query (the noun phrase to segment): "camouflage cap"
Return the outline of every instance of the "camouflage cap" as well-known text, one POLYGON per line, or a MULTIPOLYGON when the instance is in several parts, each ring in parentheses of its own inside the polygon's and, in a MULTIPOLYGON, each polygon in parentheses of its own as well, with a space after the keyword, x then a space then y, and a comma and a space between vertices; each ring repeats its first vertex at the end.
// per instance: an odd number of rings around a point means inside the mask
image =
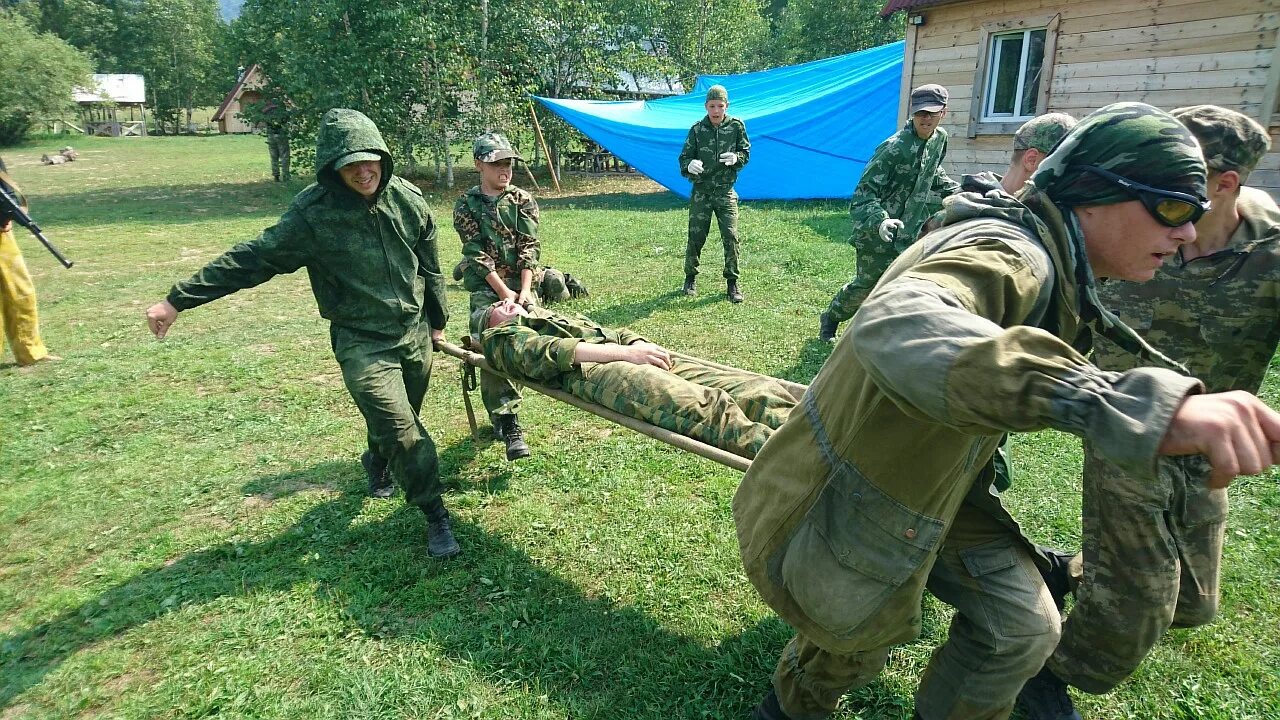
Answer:
POLYGON ((1024 150, 1034 148, 1045 154, 1049 153, 1061 138, 1067 134, 1077 123, 1073 117, 1064 113, 1047 113, 1034 118, 1023 124, 1015 133, 1013 139, 1013 150, 1024 150))
POLYGON ((1190 130, 1199 142, 1208 168, 1217 171, 1237 171, 1244 180, 1270 148, 1270 139, 1266 131, 1259 123, 1245 115, 1236 111, 1212 105, 1196 105, 1173 110, 1171 114, 1190 130))
POLYGON ((1135 102, 1123 102, 1106 106, 1086 116, 1065 136, 1042 162, 1031 181, 1055 202, 1066 206, 1111 204, 1133 199, 1128 191, 1116 184, 1084 169, 1087 165, 1098 167, 1151 187, 1187 193, 1202 199, 1206 199, 1206 171, 1199 145, 1190 131, 1169 114, 1152 106, 1135 102))
POLYGON ((717 84, 711 86, 708 90, 706 95, 705 102, 709 102, 713 100, 720 100, 728 103, 728 96, 727 89, 722 85, 717 84))
POLYGON ((510 141, 501 133, 485 133, 476 138, 473 144, 473 159, 486 163, 493 162, 508 158, 523 159, 514 149, 510 141))
POLYGON ((336 170, 356 162, 371 161, 381 161, 382 157, 377 153, 369 151, 354 151, 341 156, 334 162, 333 167, 336 170))
POLYGON ((913 89, 910 96, 910 110, 909 114, 913 115, 921 111, 936 112, 946 109, 949 98, 949 94, 946 88, 937 84, 926 84, 913 89))

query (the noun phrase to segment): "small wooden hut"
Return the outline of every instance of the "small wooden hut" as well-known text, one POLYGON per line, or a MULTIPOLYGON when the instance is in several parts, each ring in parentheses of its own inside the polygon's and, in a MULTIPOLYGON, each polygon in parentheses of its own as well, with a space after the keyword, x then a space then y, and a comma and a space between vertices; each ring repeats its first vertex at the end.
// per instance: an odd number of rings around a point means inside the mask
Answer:
POLYGON ((228 93, 212 117, 212 121, 217 123, 219 132, 223 134, 244 134, 253 132, 256 128, 239 114, 243 109, 263 101, 261 89, 264 84, 264 79, 260 66, 254 63, 248 70, 241 73, 234 86, 228 93))
POLYGON ((882 8, 882 17, 902 10, 908 18, 899 121, 905 123, 909 88, 926 83, 943 84, 952 94, 945 125, 951 134, 946 169, 960 173, 1006 169, 1012 146, 1011 135, 1022 122, 1044 112, 1061 111, 1078 117, 1115 101, 1142 101, 1167 109, 1194 104, 1215 104, 1240 111, 1260 121, 1272 134, 1273 147, 1248 182, 1280 197, 1280 5, 1280 0, 1082 0, 1069 3, 1058 0, 891 0, 882 8))
POLYGON ((145 83, 143 75, 131 74, 93 74, 94 88, 76 88, 73 94, 75 102, 79 105, 84 125, 85 134, 92 136, 117 137, 139 137, 147 135, 145 103, 145 83))

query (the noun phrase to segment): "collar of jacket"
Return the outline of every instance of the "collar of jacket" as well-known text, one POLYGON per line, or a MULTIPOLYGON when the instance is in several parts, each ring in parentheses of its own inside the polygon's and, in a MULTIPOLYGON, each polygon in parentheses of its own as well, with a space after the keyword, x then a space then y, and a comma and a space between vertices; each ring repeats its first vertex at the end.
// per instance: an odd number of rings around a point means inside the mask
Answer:
POLYGON ((726 112, 726 113, 719 125, 712 124, 709 115, 705 115, 699 123, 702 124, 708 128, 715 129, 723 128, 736 118, 726 112))
POLYGON ((474 196, 487 203, 492 203, 515 191, 518 187, 508 183, 497 195, 489 195, 485 193, 480 185, 473 186, 466 191, 466 194, 474 196))

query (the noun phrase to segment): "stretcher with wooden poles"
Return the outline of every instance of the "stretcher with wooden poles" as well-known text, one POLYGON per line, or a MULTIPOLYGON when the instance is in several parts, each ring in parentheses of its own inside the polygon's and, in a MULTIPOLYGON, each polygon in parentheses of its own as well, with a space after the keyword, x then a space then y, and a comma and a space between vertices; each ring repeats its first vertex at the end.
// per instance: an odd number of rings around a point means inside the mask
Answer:
MULTIPOLYGON (((751 460, 697 440, 619 413, 611 409, 586 401, 558 388, 538 384, 497 371, 475 348, 474 341, 467 335, 462 347, 446 341, 436 342, 436 350, 461 361, 460 375, 464 404, 473 441, 479 441, 478 427, 470 395, 478 386, 475 369, 480 369, 519 383, 528 388, 596 415, 604 419, 670 445, 743 472, 750 467, 751 460)), ((799 401, 808 386, 771 377, 799 401)), ((720 369, 742 371, 721 364, 669 351, 672 356, 692 359, 720 369)))

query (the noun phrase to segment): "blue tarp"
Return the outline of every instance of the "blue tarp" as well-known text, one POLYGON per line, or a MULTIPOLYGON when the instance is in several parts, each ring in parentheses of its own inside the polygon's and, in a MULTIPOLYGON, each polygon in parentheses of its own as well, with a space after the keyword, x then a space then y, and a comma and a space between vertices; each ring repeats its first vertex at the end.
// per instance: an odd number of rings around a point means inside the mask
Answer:
POLYGON ((743 199, 837 198, 850 196, 877 144, 896 131, 904 42, 897 43, 804 64, 739 75, 700 76, 692 92, 681 96, 650 101, 586 101, 538 97, 539 101, 597 143, 681 197, 688 197, 691 184, 680 175, 677 160, 689 128, 704 116, 705 90, 717 82, 729 89, 729 114, 745 121, 752 148, 749 164, 740 174, 735 188, 743 199))

